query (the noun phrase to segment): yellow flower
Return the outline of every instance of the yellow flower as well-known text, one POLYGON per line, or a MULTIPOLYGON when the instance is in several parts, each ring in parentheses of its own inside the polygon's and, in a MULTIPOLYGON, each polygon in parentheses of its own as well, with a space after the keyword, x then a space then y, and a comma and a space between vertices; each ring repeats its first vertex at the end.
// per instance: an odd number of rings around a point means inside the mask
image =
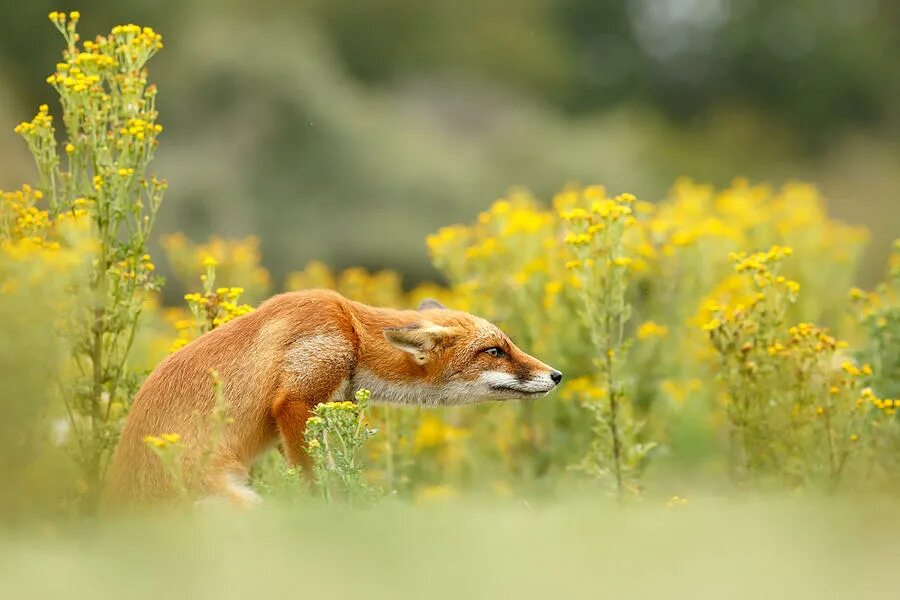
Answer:
POLYGON ((423 488, 418 491, 415 496, 415 503, 420 505, 438 502, 445 502, 456 497, 457 493, 453 489, 448 486, 442 485, 431 485, 423 488))
POLYGON ((501 199, 496 201, 493 205, 490 210, 491 214, 497 216, 504 215, 510 212, 512 206, 510 202, 504 199, 501 199))
POLYGON ((721 322, 715 318, 703 325, 702 329, 705 331, 712 331, 717 329, 721 326, 721 322))
POLYGON ((586 220, 589 218, 588 212, 581 208, 574 208, 574 209, 560 213, 560 217, 566 221, 572 222, 576 222, 586 220))
POLYGON ((606 194, 606 188, 601 185, 591 185, 584 188, 583 193, 584 197, 589 200, 600 199, 605 198, 606 194))
POLYGON ((429 416, 423 419, 416 432, 414 445, 417 452, 424 449, 442 446, 462 439, 468 436, 468 432, 463 429, 455 427, 445 423, 438 418, 429 416))
POLYGON ((636 332, 637 338, 643 340, 656 337, 659 338, 665 337, 668 333, 668 327, 656 323, 652 321, 646 321, 639 326, 636 332))
POLYGON ((852 376, 860 376, 860 371, 851 361, 846 361, 841 364, 843 370, 848 374, 852 376))
POLYGON ((144 442, 157 448, 161 448, 166 446, 166 441, 160 437, 149 435, 144 437, 144 442))

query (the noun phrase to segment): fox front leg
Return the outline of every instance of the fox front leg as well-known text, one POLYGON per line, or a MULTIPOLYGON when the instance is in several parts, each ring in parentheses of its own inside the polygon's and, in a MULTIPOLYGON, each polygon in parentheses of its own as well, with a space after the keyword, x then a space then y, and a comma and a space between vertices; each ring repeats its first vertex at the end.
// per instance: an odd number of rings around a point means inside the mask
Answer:
POLYGON ((311 476, 311 462, 307 452, 305 436, 307 421, 317 405, 344 396, 349 381, 352 352, 352 347, 339 338, 324 340, 317 335, 314 340, 306 339, 298 341, 286 355, 286 368, 281 387, 272 406, 272 414, 277 426, 284 456, 291 466, 301 466, 307 474, 311 476))

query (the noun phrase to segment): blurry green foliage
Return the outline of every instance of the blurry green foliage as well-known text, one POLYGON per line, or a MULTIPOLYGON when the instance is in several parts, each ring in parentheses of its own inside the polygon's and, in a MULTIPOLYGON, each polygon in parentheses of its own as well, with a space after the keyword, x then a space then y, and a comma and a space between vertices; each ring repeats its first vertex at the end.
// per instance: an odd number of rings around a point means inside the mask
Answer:
POLYGON ((49 10, 78 8, 89 16, 85 25, 102 30, 111 21, 141 21, 168 32, 188 16, 188 24, 235 14, 250 20, 276 17, 288 24, 315 22, 355 78, 375 84, 412 76, 457 73, 487 78, 517 87, 569 110, 588 111, 625 101, 647 103, 680 117, 698 116, 721 104, 736 103, 774 112, 791 125, 813 135, 860 120, 875 121, 887 116, 900 83, 894 59, 900 50, 900 39, 896 34, 900 5, 886 0, 580 0, 435 0, 426 3, 413 0, 266 0, 249 6, 241 2, 115 0, 38 0, 25 3, 3 20, 0 49, 18 84, 37 94, 32 74, 51 58, 46 48, 33 52, 35 26, 49 10))
MULTIPOLYGON (((84 31, 101 31, 118 22, 140 22, 161 31, 172 41, 156 67, 167 128, 158 168, 174 184, 161 231, 185 231, 190 237, 259 235, 275 281, 315 257, 339 267, 353 264, 400 269, 413 281, 432 276, 420 244, 424 234, 445 223, 468 219, 484 204, 516 182, 546 196, 568 180, 605 181, 612 188, 658 198, 675 176, 686 174, 723 185, 735 175, 778 181, 790 176, 817 180, 835 201, 837 216, 872 226, 879 266, 898 221, 881 216, 896 185, 896 97, 900 87, 898 22, 900 5, 886 0, 516 0, 343 0, 261 1, 30 0, 7 12, 0 28, 0 119, 16 123, 52 96, 43 81, 58 49, 45 23, 48 10, 78 8, 84 15, 84 31)), ((0 132, 0 185, 12 186, 29 178, 29 164, 13 135, 0 132)))

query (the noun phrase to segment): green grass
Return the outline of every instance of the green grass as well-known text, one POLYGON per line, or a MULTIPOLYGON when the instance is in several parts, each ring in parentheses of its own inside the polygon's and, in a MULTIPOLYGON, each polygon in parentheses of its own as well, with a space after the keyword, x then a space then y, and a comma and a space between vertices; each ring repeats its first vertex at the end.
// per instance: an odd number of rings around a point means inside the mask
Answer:
POLYGON ((685 507, 667 508, 656 501, 625 507, 584 499, 538 507, 514 501, 499 503, 458 503, 419 508, 390 502, 369 510, 330 509, 316 505, 268 505, 254 512, 235 512, 221 507, 196 509, 192 514, 157 514, 76 526, 72 530, 0 539, 2 598, 439 598, 731 598, 893 598, 900 588, 897 548, 900 537, 900 511, 894 499, 826 500, 809 498, 741 499, 696 498, 685 507))

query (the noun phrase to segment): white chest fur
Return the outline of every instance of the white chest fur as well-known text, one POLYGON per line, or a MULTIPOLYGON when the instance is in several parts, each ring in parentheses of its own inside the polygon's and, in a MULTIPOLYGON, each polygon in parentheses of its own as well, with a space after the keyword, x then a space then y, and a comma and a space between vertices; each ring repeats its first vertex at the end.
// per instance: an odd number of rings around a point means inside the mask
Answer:
POLYGON ((471 382, 448 382, 439 386, 423 383, 397 382, 382 378, 366 370, 359 370, 354 374, 348 390, 348 395, 352 395, 357 389, 368 389, 371 393, 371 401, 375 403, 388 404, 397 404, 417 406, 441 406, 472 403, 480 401, 479 386, 471 382))

